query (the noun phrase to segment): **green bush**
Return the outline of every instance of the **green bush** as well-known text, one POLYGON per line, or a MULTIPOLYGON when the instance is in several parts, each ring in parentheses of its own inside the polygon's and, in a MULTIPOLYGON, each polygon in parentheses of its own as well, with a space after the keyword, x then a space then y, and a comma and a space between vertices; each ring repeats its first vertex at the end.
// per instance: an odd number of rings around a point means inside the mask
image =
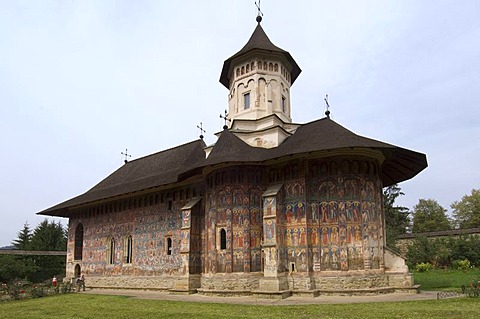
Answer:
POLYGON ((420 272, 427 272, 431 270, 432 269, 432 265, 430 263, 426 262, 427 263, 420 263, 415 266, 415 271, 420 272))
POLYGON ((471 268, 471 264, 469 260, 468 259, 464 259, 462 260, 455 260, 452 262, 452 266, 453 268, 458 270, 467 271, 471 268))

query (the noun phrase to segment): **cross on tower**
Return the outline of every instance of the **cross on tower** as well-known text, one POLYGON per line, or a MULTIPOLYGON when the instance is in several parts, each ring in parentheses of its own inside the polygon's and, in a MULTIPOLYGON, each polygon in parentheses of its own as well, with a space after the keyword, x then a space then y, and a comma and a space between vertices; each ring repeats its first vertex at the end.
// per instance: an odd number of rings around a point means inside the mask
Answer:
POLYGON ((330 112, 329 110, 330 106, 328 102, 328 93, 325 98, 324 99, 324 100, 326 104, 326 108, 325 115, 328 117, 326 118, 330 118, 330 112))
POLYGON ((207 133, 206 132, 202 127, 202 122, 200 122, 200 125, 196 125, 198 126, 196 127, 200 129, 200 139, 203 139, 204 138, 203 133, 207 133))
POLYGON ((263 12, 262 12, 260 7, 261 3, 260 5, 261 0, 258 0, 258 5, 256 1, 255 4, 258 10, 256 21, 259 23, 262 21, 263 12))
POLYGON ((132 156, 128 154, 128 150, 126 149, 125 153, 123 152, 120 153, 125 156, 124 163, 126 164, 128 162, 127 158, 129 157, 131 158, 132 156))
POLYGON ((223 128, 224 130, 228 129, 227 122, 227 121, 231 122, 231 118, 230 120, 227 116, 227 111, 226 109, 224 113, 225 113, 224 117, 221 113, 220 116, 220 118, 224 119, 224 123, 225 121, 223 128))

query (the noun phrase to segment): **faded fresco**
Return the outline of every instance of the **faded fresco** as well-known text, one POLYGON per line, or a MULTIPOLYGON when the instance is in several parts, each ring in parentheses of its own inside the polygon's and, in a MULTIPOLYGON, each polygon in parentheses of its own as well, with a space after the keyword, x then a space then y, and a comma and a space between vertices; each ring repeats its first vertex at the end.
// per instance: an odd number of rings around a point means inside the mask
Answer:
POLYGON ((207 191, 206 210, 207 214, 206 221, 208 225, 207 234, 207 253, 206 272, 213 273, 248 272, 256 272, 261 270, 261 250, 260 246, 262 233, 262 189, 260 185, 262 173, 261 169, 254 167, 244 167, 246 168, 226 170, 212 174, 207 178, 208 187, 207 191), (223 229, 226 235, 223 243, 221 233, 223 229))

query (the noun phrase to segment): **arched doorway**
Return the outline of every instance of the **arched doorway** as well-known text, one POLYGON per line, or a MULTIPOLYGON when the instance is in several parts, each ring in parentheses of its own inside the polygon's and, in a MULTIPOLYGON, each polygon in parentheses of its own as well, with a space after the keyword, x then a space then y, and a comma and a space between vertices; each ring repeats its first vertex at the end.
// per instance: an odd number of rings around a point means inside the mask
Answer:
POLYGON ((78 264, 75 265, 74 273, 74 277, 77 278, 80 276, 81 272, 81 266, 78 264))

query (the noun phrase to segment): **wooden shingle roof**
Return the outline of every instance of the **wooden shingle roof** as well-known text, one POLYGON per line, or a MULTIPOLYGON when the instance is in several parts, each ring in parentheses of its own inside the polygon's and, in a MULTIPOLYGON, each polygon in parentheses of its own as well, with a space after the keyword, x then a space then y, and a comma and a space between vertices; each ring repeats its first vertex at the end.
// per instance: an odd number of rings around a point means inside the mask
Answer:
POLYGON ((85 193, 38 213, 42 215, 62 216, 67 217, 68 208, 110 198, 179 182, 186 176, 191 176, 202 174, 204 167, 225 163, 260 164, 266 161, 294 155, 305 154, 312 152, 347 149, 371 149, 380 151, 385 158, 381 168, 381 178, 384 186, 388 186, 411 178, 427 167, 426 155, 361 136, 354 133, 328 118, 324 118, 300 126, 293 135, 289 137, 277 147, 269 149, 254 147, 247 144, 228 130, 224 130, 221 134, 208 157, 205 159, 205 144, 202 140, 198 140, 141 158, 127 163, 85 193))
POLYGON ((263 51, 269 53, 277 53, 282 55, 290 64, 292 68, 291 75, 291 84, 293 84, 301 72, 300 68, 296 62, 290 54, 290 53, 276 46, 272 43, 259 23, 258 24, 245 46, 239 51, 226 60, 225 61, 221 72, 220 81, 228 90, 230 83, 230 74, 229 74, 232 62, 234 60, 242 56, 247 54, 252 51, 257 50, 263 51))
POLYGON ((201 165, 205 159, 204 147, 206 146, 203 140, 197 140, 192 142, 156 153, 128 162, 85 193, 38 213, 42 215, 62 216, 67 217, 66 212, 67 208, 85 204, 96 201, 165 185, 177 182, 178 177, 183 173, 201 165))

